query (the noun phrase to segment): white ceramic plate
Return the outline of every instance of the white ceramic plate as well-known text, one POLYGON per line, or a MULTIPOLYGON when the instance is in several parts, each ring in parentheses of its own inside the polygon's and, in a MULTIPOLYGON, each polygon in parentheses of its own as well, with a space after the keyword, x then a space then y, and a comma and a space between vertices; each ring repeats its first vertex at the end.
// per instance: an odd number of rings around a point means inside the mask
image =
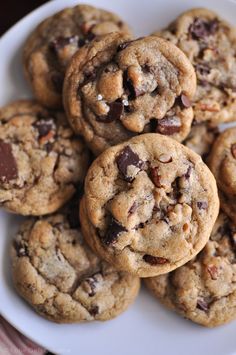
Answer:
MULTIPOLYGON (((21 218, 0 212, 0 228, 1 232, 0 241, 0 313, 12 324, 24 334, 49 350, 58 354, 87 355, 173 355, 229 355, 236 354, 236 321, 231 324, 214 329, 206 329, 181 318, 162 307, 144 288, 135 303, 128 311, 116 319, 105 323, 99 323, 67 325, 58 325, 45 320, 36 314, 15 292, 12 285, 10 271, 10 263, 8 255, 9 244, 21 218)), ((236 1, 230 0, 118 0, 109 1, 104 0, 88 0, 89 3, 116 12, 132 26, 137 36, 148 34, 153 31, 166 25, 182 11, 192 7, 204 6, 216 11, 235 25, 236 11, 236 1)), ((21 47, 30 31, 44 18, 65 7, 75 4, 79 1, 71 0, 54 0, 36 10, 19 22, 0 39, 0 77, 1 81, 0 98, 0 105, 3 105, 14 99, 30 96, 30 92, 23 78, 21 62, 21 47)))

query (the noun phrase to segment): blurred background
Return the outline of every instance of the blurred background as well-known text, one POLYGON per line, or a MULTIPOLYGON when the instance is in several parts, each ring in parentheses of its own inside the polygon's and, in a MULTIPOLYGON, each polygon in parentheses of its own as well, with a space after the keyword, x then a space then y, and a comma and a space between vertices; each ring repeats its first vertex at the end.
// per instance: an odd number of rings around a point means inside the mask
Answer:
POLYGON ((21 1, 11 0, 3 0, 0 4, 0 36, 15 23, 24 16, 47 1, 41 0, 25 0, 21 1))

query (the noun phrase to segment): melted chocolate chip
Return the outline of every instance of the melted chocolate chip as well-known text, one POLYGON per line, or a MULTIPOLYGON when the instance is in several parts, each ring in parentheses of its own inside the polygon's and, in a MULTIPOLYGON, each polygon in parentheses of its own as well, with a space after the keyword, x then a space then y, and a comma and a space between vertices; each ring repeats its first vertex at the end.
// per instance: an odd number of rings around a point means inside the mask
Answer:
POLYGON ((10 144, 0 140, 0 182, 8 182, 18 177, 18 173, 17 164, 14 156, 12 152, 12 148, 10 144))
POLYGON ((163 187, 162 186, 160 179, 161 181, 161 177, 158 172, 158 167, 154 167, 156 168, 151 168, 151 172, 150 170, 151 175, 151 179, 155 186, 159 188, 163 187))
POLYGON ((89 297, 92 297, 97 293, 95 292, 96 288, 97 281, 96 276, 96 274, 86 279, 85 282, 87 282, 91 290, 88 294, 89 297))
POLYGON ((127 93, 129 101, 130 100, 132 100, 138 97, 139 96, 143 95, 146 92, 144 91, 139 89, 134 87, 134 86, 131 79, 128 76, 128 74, 127 69, 124 73, 123 78, 123 85, 125 89, 126 94, 127 93))
POLYGON ((207 312, 209 308, 209 304, 204 300, 203 299, 199 299, 197 302, 197 308, 205 312, 207 312))
POLYGON ((200 75, 205 76, 209 74, 210 72, 210 68, 206 65, 208 64, 197 64, 195 67, 196 70, 200 75))
POLYGON ((117 48, 117 52, 119 52, 125 49, 131 42, 132 41, 128 41, 121 43, 117 48))
POLYGON ((57 72, 53 72, 51 75, 51 80, 53 85, 55 89, 58 93, 61 93, 63 85, 64 79, 64 77, 62 73, 57 72))
POLYGON ((158 120, 157 119, 156 133, 158 133, 166 135, 172 135, 172 134, 180 132, 181 124, 179 117, 175 116, 171 117, 166 117, 162 119, 158 120))
POLYGON ((236 143, 235 143, 231 145, 231 153, 234 159, 236 159, 236 143))
POLYGON ((164 264, 168 262, 168 259, 161 257, 157 257, 147 254, 146 254, 143 256, 143 260, 151 265, 155 266, 156 265, 160 265, 164 264))
POLYGON ((26 245, 21 241, 20 242, 16 240, 15 239, 13 244, 16 251, 18 257, 28 256, 28 249, 26 245))
POLYGON ((138 205, 135 201, 132 206, 130 208, 128 212, 129 215, 133 214, 137 209, 138 207, 138 205))
POLYGON ((92 316, 96 316, 99 312, 99 307, 97 306, 92 306, 94 307, 90 308, 89 312, 91 315, 92 316))
POLYGON ((43 120, 36 121, 33 125, 38 131, 39 138, 46 136, 53 128, 53 124, 51 120, 47 120, 41 119, 43 120))
POLYGON ((205 201, 198 201, 197 203, 197 207, 201 210, 206 210, 208 206, 208 203, 205 201))
POLYGON ((195 19, 189 28, 189 33, 191 34, 192 38, 197 40, 200 39, 204 39, 208 37, 209 35, 213 35, 218 29, 218 22, 216 19, 211 21, 206 21, 202 19, 198 18, 195 18, 195 19))
POLYGON ((102 240, 104 244, 108 245, 112 244, 116 242, 119 236, 122 232, 127 232, 127 229, 124 227, 116 220, 112 217, 106 233, 105 236, 102 237, 102 240))
POLYGON ((189 166, 186 173, 184 175, 185 179, 189 180, 187 179, 189 179, 191 175, 192 168, 193 167, 189 166))
POLYGON ((66 46, 72 44, 78 44, 78 36, 74 36, 66 37, 60 36, 51 41, 49 45, 52 50, 57 52, 57 51, 66 46))
POLYGON ((144 167, 144 162, 140 159, 138 155, 132 151, 132 149, 128 146, 126 146, 117 157, 116 160, 117 165, 119 170, 123 176, 126 181, 131 182, 133 179, 133 177, 128 175, 128 167, 130 166, 134 166, 140 170, 144 167))

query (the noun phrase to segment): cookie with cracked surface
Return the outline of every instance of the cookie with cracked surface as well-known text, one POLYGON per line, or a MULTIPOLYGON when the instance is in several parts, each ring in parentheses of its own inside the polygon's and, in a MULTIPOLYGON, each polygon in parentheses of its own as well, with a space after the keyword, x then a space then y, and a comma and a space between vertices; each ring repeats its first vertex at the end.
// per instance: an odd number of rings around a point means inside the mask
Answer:
POLYGON ((232 121, 235 119, 236 109, 236 78, 235 74, 236 68, 236 30, 229 24, 224 21, 215 13, 209 10, 208 9, 193 9, 183 13, 166 29, 155 33, 157 35, 170 41, 179 47, 187 56, 195 68, 197 76, 197 91, 193 102, 194 118, 199 122, 208 120, 215 124, 232 121))
POLYGON ((209 241, 199 255, 194 259, 185 265, 170 273, 156 277, 146 279, 145 282, 148 287, 153 293, 163 304, 196 323, 209 327, 214 327, 228 322, 236 318, 236 256, 235 251, 236 231, 236 227, 222 211, 215 224, 209 241))
POLYGON ((68 64, 74 53, 97 36, 115 31, 120 31, 130 34, 130 30, 126 24, 116 15, 110 12, 87 5, 78 5, 72 8, 67 8, 57 13, 43 21, 33 32, 27 40, 24 47, 23 58, 25 74, 32 88, 37 99, 46 106, 52 108, 60 108, 62 105, 62 89, 65 71, 68 64))
POLYGON ((211 127, 207 122, 197 123, 195 121, 191 128, 191 130, 188 136, 183 143, 186 146, 191 149, 202 157, 205 162, 217 137, 219 133, 219 131, 217 127, 211 127))
POLYGON ((65 109, 70 122, 76 133, 82 134, 90 147, 96 155, 110 146, 120 143, 138 134, 143 133, 155 132, 169 136, 179 141, 187 137, 192 123, 193 113, 190 100, 194 95, 196 87, 196 77, 193 67, 183 52, 169 42, 154 36, 132 40, 128 37, 119 33, 114 33, 102 37, 83 47, 73 58, 66 73, 63 92, 65 109))
POLYGON ((85 179, 85 192, 84 199, 81 204, 81 224, 83 233, 86 240, 96 253, 119 269, 143 277, 154 276, 168 272, 182 265, 191 259, 204 247, 208 240, 219 210, 219 205, 216 185, 214 177, 208 168, 202 161, 201 157, 183 145, 163 135, 149 133, 135 137, 124 143, 110 148, 100 155, 92 164, 85 179))
POLYGON ((221 207, 228 216, 236 223, 236 205, 235 201, 236 187, 235 182, 236 160, 236 127, 228 129, 219 135, 213 146, 211 153, 209 157, 209 166, 213 173, 216 179, 219 190, 219 198, 220 196, 221 207))
POLYGON ((42 316, 52 321, 60 323, 67 323, 98 320, 107 320, 115 317, 124 311, 133 301, 138 293, 140 282, 138 278, 123 272, 118 272, 111 266, 97 257, 84 242, 80 229, 74 227, 74 223, 70 225, 69 220, 65 214, 58 213, 48 217, 38 218, 32 218, 23 223, 13 242, 11 250, 12 262, 12 273, 15 286, 20 295, 42 316))
POLYGON ((55 211, 71 198, 75 191, 78 184, 83 182, 89 162, 89 154, 87 149, 81 140, 74 136, 73 132, 69 126, 64 113, 57 111, 50 111, 44 108, 36 102, 29 100, 23 100, 14 102, 0 109, 0 206, 12 212, 24 215, 41 215, 51 213, 55 211))

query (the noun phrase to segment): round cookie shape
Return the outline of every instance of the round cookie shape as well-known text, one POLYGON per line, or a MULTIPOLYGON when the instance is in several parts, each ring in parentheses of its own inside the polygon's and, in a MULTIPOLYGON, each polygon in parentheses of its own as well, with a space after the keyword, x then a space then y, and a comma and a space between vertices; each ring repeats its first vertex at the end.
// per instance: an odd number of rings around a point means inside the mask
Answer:
POLYGON ((218 326, 228 322, 236 318, 236 309, 235 305, 236 295, 236 259, 235 255, 236 227, 223 212, 221 212, 212 231, 210 239, 202 251, 197 257, 181 267, 170 273, 156 277, 146 279, 145 282, 147 286, 162 303, 188 319, 205 326, 210 327, 218 326))
POLYGON ((53 108, 62 108, 62 89, 65 71, 68 64, 75 52, 98 36, 115 31, 119 31, 130 34, 130 29, 118 16, 110 12, 87 5, 78 5, 72 8, 67 8, 46 19, 36 27, 25 43, 23 55, 24 68, 26 77, 31 85, 35 95, 39 102, 48 107, 53 108))
POLYGON ((169 136, 179 141, 183 140, 189 133, 193 117, 193 112, 190 101, 196 90, 196 77, 193 67, 182 51, 167 41, 153 36, 132 40, 126 35, 119 33, 114 33, 109 35, 105 35, 85 46, 74 56, 68 67, 65 78, 63 91, 64 105, 69 120, 75 132, 83 135, 88 144, 95 154, 99 154, 110 146, 120 143, 136 135, 143 133, 155 132, 169 136))
POLYGON ((236 223, 236 205, 235 201, 236 187, 235 182, 236 160, 236 127, 228 129, 221 133, 215 142, 212 149, 211 153, 209 157, 209 166, 214 175, 216 179, 219 190, 219 195, 221 203, 221 207, 228 216, 236 223))
POLYGON ((232 121, 235 119, 236 109, 236 93, 235 95, 236 81, 235 75, 236 67, 236 30, 212 11, 202 8, 188 10, 182 14, 164 30, 155 32, 154 34, 170 41, 180 48, 188 57, 196 70, 197 80, 197 91, 193 101, 194 119, 200 122, 208 120, 215 124, 232 121))
POLYGON ((217 137, 219 133, 219 129, 215 126, 212 127, 212 126, 206 122, 198 123, 194 122, 194 123, 191 128, 191 130, 188 136, 183 143, 186 146, 191 149, 202 157, 202 158, 205 162, 217 137))
POLYGON ((20 295, 42 316, 52 321, 60 323, 68 323, 98 320, 102 321, 112 319, 124 311, 133 301, 138 294, 140 282, 138 278, 123 272, 118 272, 111 266, 97 257, 84 242, 83 238, 78 226, 70 225, 66 214, 58 213, 41 219, 32 218, 23 223, 14 240, 11 250, 13 279, 16 288, 20 295))
POLYGON ((76 186, 83 182, 89 162, 89 153, 83 142, 75 136, 68 124, 64 113, 57 111, 50 111, 33 101, 27 100, 23 100, 14 102, 0 109, 0 205, 11 212, 24 215, 42 215, 54 212, 70 199, 76 190, 76 186))
POLYGON ((100 155, 92 164, 86 177, 84 199, 81 204, 81 224, 84 237, 94 251, 117 268, 142 277, 154 276, 165 273, 182 265, 195 256, 204 246, 208 240, 219 210, 219 204, 215 179, 208 168, 197 154, 170 138, 156 134, 146 134, 135 137, 124 143, 110 148, 100 155))

